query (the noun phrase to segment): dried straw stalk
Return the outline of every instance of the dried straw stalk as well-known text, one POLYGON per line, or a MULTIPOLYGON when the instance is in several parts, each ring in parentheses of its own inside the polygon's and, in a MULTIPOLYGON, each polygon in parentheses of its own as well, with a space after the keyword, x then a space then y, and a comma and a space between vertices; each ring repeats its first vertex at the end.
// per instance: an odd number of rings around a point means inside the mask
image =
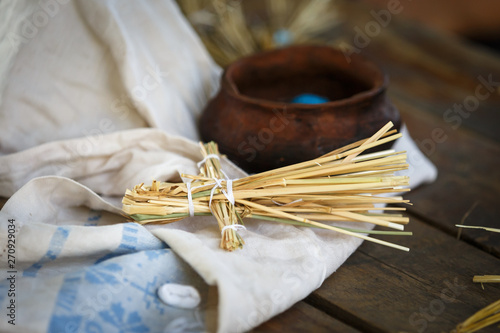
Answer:
POLYGON ((245 244, 235 228, 244 224, 242 219, 248 217, 283 223, 327 229, 409 252, 408 248, 368 236, 366 234, 411 235, 403 230, 409 219, 399 214, 391 214, 387 212, 405 210, 401 207, 391 207, 375 208, 375 204, 409 203, 400 196, 386 197, 387 194, 408 191, 409 179, 405 176, 396 176, 395 172, 408 168, 405 152, 386 151, 368 154, 360 154, 366 150, 402 137, 390 130, 393 123, 389 123, 369 139, 362 140, 315 159, 231 181, 225 175, 218 159, 219 153, 216 143, 202 145, 202 153, 205 158, 199 175, 181 175, 192 183, 160 183, 154 180, 151 186, 138 185, 132 190, 127 190, 123 199, 123 211, 133 220, 139 223, 171 223, 190 216, 190 193, 193 215, 215 215, 222 233, 221 248, 231 251, 245 244), (354 223, 367 222, 399 231, 374 231, 355 228, 344 228, 330 225, 318 221, 346 221, 354 223))
POLYGON ((477 312, 462 323, 457 326, 456 333, 470 333, 475 332, 486 327, 494 324, 500 322, 500 299, 477 312))
POLYGON ((500 283, 500 275, 477 275, 473 277, 473 282, 476 283, 500 283))
POLYGON ((467 225, 457 224, 456 227, 461 228, 476 229, 480 229, 492 232, 500 233, 500 229, 496 228, 480 226, 471 226, 467 225))
MULTIPOLYGON (((477 312, 462 323, 457 326, 456 333, 472 333, 491 325, 500 322, 500 299, 477 312)), ((477 275, 473 277, 473 283, 480 283, 484 291, 483 283, 500 283, 500 275, 477 275)), ((481 229, 492 232, 500 232, 500 229, 480 226, 472 226, 462 225, 465 219, 477 204, 477 201, 466 214, 466 215, 462 220, 462 224, 456 225, 456 227, 463 228, 481 229)))

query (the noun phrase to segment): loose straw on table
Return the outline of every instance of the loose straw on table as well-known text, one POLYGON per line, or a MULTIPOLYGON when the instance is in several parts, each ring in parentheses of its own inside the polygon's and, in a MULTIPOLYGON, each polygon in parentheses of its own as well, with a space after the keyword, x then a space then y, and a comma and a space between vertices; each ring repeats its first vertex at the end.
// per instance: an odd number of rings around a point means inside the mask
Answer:
POLYGON ((457 326, 456 333, 472 333, 489 326, 499 322, 500 320, 500 299, 499 301, 494 302, 486 307, 477 312, 462 323, 457 326))
MULTIPOLYGON (((463 322, 457 326, 456 333, 471 333, 500 322, 500 299, 480 310, 463 322)), ((473 283, 480 283, 484 291, 483 283, 500 283, 500 275, 477 275, 473 277, 473 283)), ((492 232, 500 232, 500 229, 477 226, 466 226, 468 225, 455 225, 460 228, 466 228, 481 229, 492 232)), ((477 204, 476 202, 466 215, 468 215, 477 204)))

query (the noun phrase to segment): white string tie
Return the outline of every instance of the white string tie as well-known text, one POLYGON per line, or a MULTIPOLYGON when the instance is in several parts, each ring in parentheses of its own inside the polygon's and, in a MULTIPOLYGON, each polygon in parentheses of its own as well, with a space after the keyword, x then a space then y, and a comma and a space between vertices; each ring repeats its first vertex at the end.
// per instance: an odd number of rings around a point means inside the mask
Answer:
POLYGON ((214 193, 218 186, 222 188, 220 179, 214 178, 215 183, 213 184, 214 186, 211 191, 209 202, 209 208, 211 211, 211 206, 214 193))
POLYGON ((209 203, 209 207, 211 210, 211 205, 213 197, 215 191, 218 187, 222 189, 220 190, 230 203, 234 205, 235 204, 235 200, 233 190, 233 180, 231 179, 224 180, 226 181, 226 185, 227 191, 223 188, 222 183, 223 180, 215 178, 212 179, 215 181, 214 186, 211 191, 209 203))
POLYGON ((216 154, 208 154, 203 160, 197 163, 197 167, 199 168, 204 164, 205 164, 208 159, 213 158, 220 160, 220 157, 216 154))
POLYGON ((233 229, 235 231, 242 230, 246 230, 246 227, 244 225, 238 224, 233 224, 231 225, 227 225, 223 227, 221 231, 221 235, 223 235, 224 231, 227 229, 233 229))
MULTIPOLYGON (((226 181, 227 193, 224 193, 229 202, 234 205, 235 204, 235 200, 233 192, 233 180, 231 179, 227 179, 226 181)), ((225 192, 224 190, 223 192, 225 192)))
MULTIPOLYGON (((209 204, 209 208, 212 212, 211 206, 214 194, 216 189, 220 188, 223 194, 232 205, 235 205, 235 200, 233 190, 233 181, 238 179, 230 179, 224 171, 220 170, 226 179, 225 178, 226 184, 226 188, 225 190, 222 184, 223 179, 212 178, 214 181, 214 183, 206 185, 213 185, 210 195, 209 204)), ((192 203, 191 188, 192 187, 188 186, 188 197, 189 211, 194 213, 194 204, 192 203)), ((215 154, 208 154, 204 159, 197 164, 199 169, 209 158, 215 158, 220 160, 219 155, 215 154)))
POLYGON ((188 206, 189 210, 189 214, 192 218, 194 215, 194 205, 192 197, 192 193, 191 182, 187 182, 189 183, 186 183, 187 190, 188 206))
POLYGON ((230 203, 234 205, 235 204, 235 200, 233 192, 233 181, 238 179, 230 179, 226 173, 221 169, 222 170, 220 170, 225 177, 226 178, 226 182, 227 194, 222 188, 222 191, 230 203))

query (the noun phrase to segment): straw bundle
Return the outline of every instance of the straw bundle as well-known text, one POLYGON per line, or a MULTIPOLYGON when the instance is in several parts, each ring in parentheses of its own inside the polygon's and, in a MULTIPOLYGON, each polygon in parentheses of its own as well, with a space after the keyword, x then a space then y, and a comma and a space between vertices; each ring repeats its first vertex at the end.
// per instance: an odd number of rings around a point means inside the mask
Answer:
POLYGON ((229 179, 222 170, 217 145, 213 142, 201 146, 204 159, 200 164, 200 175, 181 175, 192 182, 184 183, 166 183, 154 181, 151 186, 138 185, 132 190, 127 190, 123 199, 123 211, 132 220, 142 224, 151 223, 171 223, 192 215, 215 215, 221 232, 221 248, 231 251, 243 246, 244 242, 238 232, 243 227, 243 218, 254 218, 303 226, 322 228, 353 236, 408 252, 408 248, 367 236, 367 234, 410 235, 411 233, 402 231, 410 219, 398 214, 388 214, 383 211, 401 211, 405 207, 391 207, 375 208, 375 204, 409 203, 400 196, 386 197, 387 194, 406 191, 409 180, 407 176, 396 176, 394 172, 408 168, 405 152, 386 151, 361 155, 363 151, 396 139, 402 135, 389 130, 393 123, 389 123, 369 139, 359 141, 316 159, 234 180, 229 179), (319 221, 332 221, 367 222, 399 231, 377 231, 333 226, 319 221))
POLYGON ((327 31, 331 30, 340 23, 338 11, 334 0, 292 0, 253 1, 244 2, 240 0, 176 0, 190 22, 197 31, 206 47, 216 62, 221 66, 225 66, 243 56, 280 46, 314 41, 327 31))

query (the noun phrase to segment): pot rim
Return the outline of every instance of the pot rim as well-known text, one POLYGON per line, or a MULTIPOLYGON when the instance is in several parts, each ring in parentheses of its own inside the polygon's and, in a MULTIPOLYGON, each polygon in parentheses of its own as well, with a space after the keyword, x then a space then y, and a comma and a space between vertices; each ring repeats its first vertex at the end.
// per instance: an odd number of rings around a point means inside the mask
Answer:
POLYGON ((306 110, 321 109, 324 107, 342 107, 348 105, 354 105, 364 103, 369 99, 373 98, 383 93, 386 89, 388 85, 388 76, 382 69, 373 62, 358 54, 351 54, 351 63, 364 64, 370 66, 380 74, 380 77, 375 78, 373 87, 367 90, 355 94, 348 97, 323 103, 311 104, 281 102, 265 99, 248 96, 241 93, 238 88, 231 74, 236 66, 241 64, 249 60, 267 55, 285 52, 289 50, 295 51, 300 50, 304 53, 304 50, 319 49, 323 49, 338 54, 343 52, 339 49, 328 46, 314 45, 295 45, 257 53, 239 59, 231 64, 225 69, 221 78, 221 88, 228 94, 247 103, 262 105, 264 104, 270 107, 282 108, 283 106, 290 107, 289 111, 300 110, 306 110))

